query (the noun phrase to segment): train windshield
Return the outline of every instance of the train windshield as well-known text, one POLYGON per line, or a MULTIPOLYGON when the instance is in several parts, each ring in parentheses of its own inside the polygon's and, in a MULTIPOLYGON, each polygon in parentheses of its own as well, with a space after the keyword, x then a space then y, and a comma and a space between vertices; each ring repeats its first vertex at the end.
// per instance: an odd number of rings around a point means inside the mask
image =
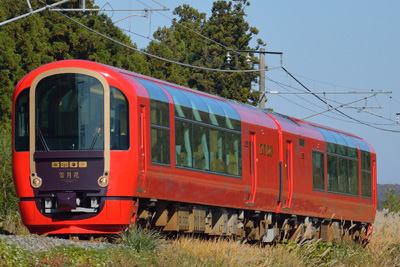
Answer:
POLYGON ((103 150, 104 146, 104 90, 101 84, 96 78, 87 75, 79 74, 69 73, 67 74, 59 74, 47 77, 43 79, 38 83, 35 94, 35 110, 36 144, 36 151, 63 150, 103 150))

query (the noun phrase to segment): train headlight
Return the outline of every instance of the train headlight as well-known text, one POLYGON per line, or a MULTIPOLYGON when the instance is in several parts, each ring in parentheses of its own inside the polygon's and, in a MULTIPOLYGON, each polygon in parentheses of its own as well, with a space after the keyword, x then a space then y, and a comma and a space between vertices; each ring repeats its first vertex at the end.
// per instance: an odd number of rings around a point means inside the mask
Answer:
POLYGON ((42 184, 42 180, 39 176, 38 178, 35 173, 32 173, 31 176, 31 186, 34 188, 39 188, 42 184))
POLYGON ((106 173, 98 179, 98 183, 100 187, 106 187, 108 185, 109 181, 108 173, 106 173))

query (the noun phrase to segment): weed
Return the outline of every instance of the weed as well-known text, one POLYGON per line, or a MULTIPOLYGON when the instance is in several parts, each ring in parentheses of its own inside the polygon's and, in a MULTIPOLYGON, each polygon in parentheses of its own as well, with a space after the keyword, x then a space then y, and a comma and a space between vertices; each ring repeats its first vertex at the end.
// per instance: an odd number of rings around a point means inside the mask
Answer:
POLYGON ((148 251, 152 251, 156 249, 159 245, 161 236, 159 232, 155 231, 146 231, 139 227, 127 230, 128 231, 119 234, 123 244, 127 247, 137 252, 148 251))

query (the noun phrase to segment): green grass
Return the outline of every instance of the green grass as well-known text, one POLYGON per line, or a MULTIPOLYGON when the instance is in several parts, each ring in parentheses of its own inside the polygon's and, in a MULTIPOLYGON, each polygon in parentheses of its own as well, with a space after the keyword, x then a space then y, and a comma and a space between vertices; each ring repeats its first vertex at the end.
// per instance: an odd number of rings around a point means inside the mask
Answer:
POLYGON ((140 229, 132 230, 121 235, 118 241, 120 245, 111 248, 95 250, 79 248, 75 246, 61 246, 46 252, 33 253, 6 243, 0 240, 0 266, 192 266, 336 266, 400 266, 400 214, 378 212, 374 228, 374 233, 370 244, 364 248, 353 243, 326 243, 318 241, 308 241, 301 243, 288 242, 269 247, 261 247, 256 245, 242 244, 237 242, 220 240, 207 240, 184 238, 176 240, 162 240, 158 232, 146 232, 140 229))

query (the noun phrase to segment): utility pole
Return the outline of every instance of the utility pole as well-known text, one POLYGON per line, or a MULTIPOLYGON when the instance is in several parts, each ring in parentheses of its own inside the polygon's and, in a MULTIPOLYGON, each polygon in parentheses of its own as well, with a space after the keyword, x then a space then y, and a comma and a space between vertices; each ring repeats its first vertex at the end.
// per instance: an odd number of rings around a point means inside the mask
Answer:
POLYGON ((266 100, 265 93, 265 70, 266 72, 265 66, 266 68, 265 61, 265 48, 260 48, 260 61, 259 65, 260 73, 259 87, 260 99, 259 106, 261 109, 265 109, 265 104, 266 100))
POLYGON ((259 65, 260 76, 259 83, 259 108, 264 109, 265 109, 266 98, 265 95, 265 72, 267 71, 265 63, 265 54, 271 54, 280 55, 281 57, 281 66, 282 64, 282 59, 283 53, 281 52, 273 52, 265 51, 265 49, 260 47, 260 51, 250 50, 229 50, 226 57, 229 64, 231 60, 231 56, 229 52, 240 53, 247 53, 246 60, 247 62, 251 63, 249 53, 258 53, 260 54, 259 65))

